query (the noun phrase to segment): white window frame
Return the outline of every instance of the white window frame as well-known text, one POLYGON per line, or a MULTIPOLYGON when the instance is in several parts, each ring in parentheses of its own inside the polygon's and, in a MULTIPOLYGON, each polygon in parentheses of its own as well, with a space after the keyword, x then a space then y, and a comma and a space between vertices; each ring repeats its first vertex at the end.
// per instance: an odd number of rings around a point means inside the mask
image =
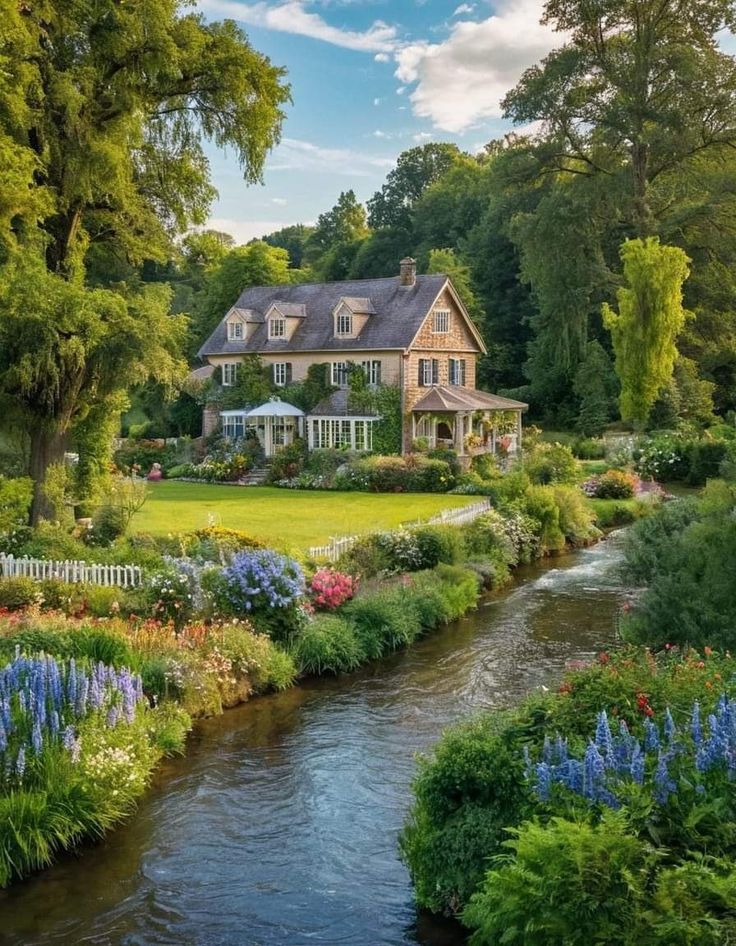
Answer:
POLYGON ((332 386, 344 388, 348 386, 348 362, 331 362, 331 382, 332 386))
POLYGON ((222 386, 233 386, 237 383, 238 363, 236 362, 226 362, 221 365, 222 373, 222 386))
POLYGON ((336 336, 352 336, 354 331, 353 324, 353 316, 351 312, 343 308, 344 309, 339 310, 336 317, 336 336))
POLYGON ((274 384, 279 387, 285 386, 287 382, 287 362, 279 362, 277 363, 273 363, 273 376, 274 384))
POLYGON ((447 334, 450 329, 450 319, 451 313, 449 309, 435 309, 433 315, 432 334, 447 334))
POLYGON ((451 386, 466 386, 466 360, 458 358, 449 358, 449 382, 451 386))
POLYGON ((222 418, 222 426, 223 436, 227 439, 232 441, 242 439, 245 435, 245 419, 244 415, 236 415, 222 418))
POLYGON ((361 362, 361 367, 365 375, 366 383, 370 386, 378 387, 381 383, 382 367, 381 360, 374 359, 361 362))
POLYGON ((243 323, 239 320, 228 322, 228 340, 232 341, 243 340, 243 323))
POLYGON ((430 387, 439 384, 439 368, 438 359, 424 358, 420 359, 422 366, 422 378, 420 386, 425 387, 430 387), (435 381, 435 373, 434 368, 437 364, 437 378, 435 381))
POLYGON ((281 339, 286 338, 287 332, 286 319, 283 317, 271 317, 269 320, 269 339, 281 339))

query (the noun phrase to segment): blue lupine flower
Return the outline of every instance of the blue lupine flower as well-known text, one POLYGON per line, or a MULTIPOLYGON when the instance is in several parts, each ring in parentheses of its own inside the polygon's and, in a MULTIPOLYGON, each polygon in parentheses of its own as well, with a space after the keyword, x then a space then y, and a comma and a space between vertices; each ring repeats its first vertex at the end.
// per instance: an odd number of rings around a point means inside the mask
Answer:
POLYGON ((644 723, 645 733, 645 748, 647 751, 659 749, 660 744, 659 731, 656 725, 651 720, 647 718, 644 723))
POLYGON ((676 732, 676 727, 672 716, 669 707, 665 710, 664 731, 667 741, 671 743, 674 739, 676 732))
POLYGON ((700 706, 697 700, 693 705, 690 724, 690 730, 693 741, 696 746, 700 746, 703 738, 700 714, 700 706))
POLYGON ((603 710, 598 715, 595 739, 595 743, 599 751, 607 760, 613 758, 613 740, 606 712, 607 711, 603 710))

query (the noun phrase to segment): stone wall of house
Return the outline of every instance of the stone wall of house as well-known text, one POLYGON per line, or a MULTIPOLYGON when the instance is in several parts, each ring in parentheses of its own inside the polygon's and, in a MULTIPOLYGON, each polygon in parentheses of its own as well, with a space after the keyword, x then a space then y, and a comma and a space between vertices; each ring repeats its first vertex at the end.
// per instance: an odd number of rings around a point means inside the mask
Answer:
MULTIPOLYGON (((356 351, 343 352, 308 352, 269 354, 261 356, 264 365, 282 362, 292 363, 292 381, 301 381, 306 378, 308 369, 312 364, 346 361, 358 362, 370 360, 381 360, 381 376, 384 384, 396 385, 400 383, 401 362, 402 357, 399 351, 374 350, 356 351)), ((207 358, 211 364, 218 366, 224 363, 240 362, 250 356, 234 355, 212 355, 207 358)))
POLYGON ((425 320, 409 352, 404 358, 404 425, 403 442, 405 452, 411 449, 412 436, 411 409, 427 392, 428 388, 419 384, 419 363, 421 359, 434 358, 439 361, 439 386, 449 386, 449 358, 465 359, 466 365, 465 388, 474 389, 476 382, 476 363, 479 352, 478 344, 450 293, 445 291, 438 299, 432 311, 425 320), (434 309, 450 309, 450 324, 448 333, 433 333, 434 309))

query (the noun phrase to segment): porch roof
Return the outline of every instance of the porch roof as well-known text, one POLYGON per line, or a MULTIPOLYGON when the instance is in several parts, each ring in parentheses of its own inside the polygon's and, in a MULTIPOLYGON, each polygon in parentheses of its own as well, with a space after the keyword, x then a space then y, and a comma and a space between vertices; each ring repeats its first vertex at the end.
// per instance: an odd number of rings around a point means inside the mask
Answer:
POLYGON ((481 391, 455 387, 434 386, 428 391, 412 409, 413 413, 442 412, 457 412, 483 410, 524 410, 528 409, 528 404, 481 391))
POLYGON ((348 389, 340 388, 324 398, 308 412, 310 417, 339 417, 363 419, 377 419, 378 415, 374 412, 351 408, 348 389))

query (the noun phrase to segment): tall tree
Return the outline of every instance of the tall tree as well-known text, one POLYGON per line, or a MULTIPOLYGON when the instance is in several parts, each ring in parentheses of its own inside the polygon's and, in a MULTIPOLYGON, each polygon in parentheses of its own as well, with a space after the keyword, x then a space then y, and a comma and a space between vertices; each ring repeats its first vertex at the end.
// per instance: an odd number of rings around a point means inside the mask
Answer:
POLYGON ((630 199, 626 215, 635 233, 644 237, 655 229, 650 187, 657 178, 706 150, 736 145, 736 64, 733 57, 719 50, 717 33, 734 22, 733 0, 611 0, 605 3, 580 0, 546 0, 543 21, 569 36, 569 41, 527 72, 504 100, 505 114, 521 124, 541 120, 546 127, 538 153, 544 165, 571 174, 601 174, 611 178, 624 174, 630 199))
POLYGON ((622 418, 641 427, 645 424, 655 400, 671 380, 678 352, 676 342, 684 326, 687 314, 682 305, 682 286, 688 274, 688 256, 678 247, 661 246, 656 237, 626 241, 620 249, 626 285, 618 289, 618 314, 606 303, 603 307, 603 321, 612 334, 616 371, 621 383, 620 406, 622 418))
POLYGON ((165 288, 88 290, 84 284, 85 265, 96 247, 96 272, 105 272, 98 251, 107 252, 116 280, 124 270, 115 260, 134 266, 146 259, 165 259, 172 235, 205 221, 214 192, 201 140, 232 148, 247 181, 258 180, 267 151, 277 142, 288 90, 281 71, 255 50, 234 22, 208 23, 183 0, 149 0, 145 3, 122 3, 113 0, 79 3, 55 0, 21 4, 0 0, 3 45, 0 51, 0 166, 13 172, 0 175, 0 246, 5 250, 0 307, 0 336, 7 342, 0 356, 0 382, 5 408, 0 425, 32 419, 31 466, 36 483, 35 518, 43 511, 42 485, 46 467, 60 455, 64 437, 84 414, 91 416, 112 393, 131 380, 143 381, 143 370, 164 380, 180 365, 170 345, 182 340, 177 321, 161 322, 169 295, 165 288), (26 309, 26 326, 20 320, 21 302, 37 307, 26 309), (11 259, 14 252, 23 257, 23 266, 11 259), (31 257, 43 258, 40 270, 31 257))
POLYGON ((448 143, 429 143, 408 150, 400 154, 395 168, 390 171, 382 188, 368 201, 369 223, 372 228, 395 227, 410 229, 412 207, 430 185, 441 177, 460 157, 461 153, 456 145, 448 143))
POLYGON ((314 265, 319 271, 320 257, 342 245, 352 244, 368 235, 365 210, 352 189, 341 193, 336 204, 328 211, 319 215, 314 229, 307 239, 305 245, 304 260, 310 265, 314 265))
POLYGON ((263 242, 275 247, 286 249, 289 255, 290 266, 295 269, 301 268, 303 260, 305 243, 312 232, 313 228, 303 224, 296 224, 284 227, 267 235, 262 238, 263 242))

